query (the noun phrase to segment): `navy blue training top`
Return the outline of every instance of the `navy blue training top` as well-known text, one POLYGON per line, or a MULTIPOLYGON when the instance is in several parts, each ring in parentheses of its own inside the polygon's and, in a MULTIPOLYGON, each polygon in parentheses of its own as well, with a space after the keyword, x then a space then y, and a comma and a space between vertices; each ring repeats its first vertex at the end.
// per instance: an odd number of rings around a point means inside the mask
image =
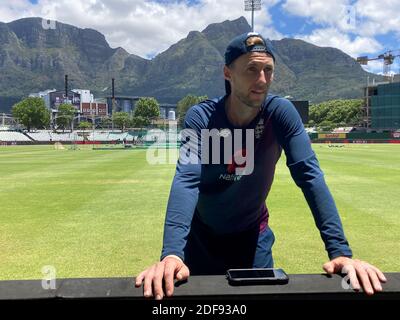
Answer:
MULTIPOLYGON (((340 256, 352 257, 352 252, 345 237, 335 203, 325 181, 317 159, 298 113, 294 106, 289 100, 268 94, 263 104, 259 115, 244 128, 236 128, 228 120, 225 110, 225 100, 227 96, 205 101, 188 109, 184 122, 187 133, 181 146, 181 151, 171 189, 167 209, 164 230, 163 246, 161 259, 168 255, 176 255, 184 260, 184 250, 194 214, 215 233, 221 235, 244 231, 257 226, 263 231, 267 226, 269 213, 265 203, 273 181, 276 165, 283 149, 286 155, 288 168, 297 186, 301 188, 311 210, 330 259, 340 256), (242 147, 238 149, 232 148, 231 161, 219 161, 217 165, 212 163, 212 152, 210 147, 210 155, 204 158, 204 151, 201 147, 207 139, 202 136, 204 129, 218 129, 222 136, 231 136, 234 143, 234 129, 240 129, 244 132, 241 138, 242 147), (245 129, 254 129, 254 168, 250 174, 237 175, 235 170, 238 166, 232 157, 238 152, 245 156, 247 136, 245 129), (187 150, 192 149, 196 151, 194 155, 182 151, 185 146, 187 150), (208 164, 203 162, 208 157, 208 164)), ((223 149, 224 143, 220 145, 221 154, 224 155, 223 149)))

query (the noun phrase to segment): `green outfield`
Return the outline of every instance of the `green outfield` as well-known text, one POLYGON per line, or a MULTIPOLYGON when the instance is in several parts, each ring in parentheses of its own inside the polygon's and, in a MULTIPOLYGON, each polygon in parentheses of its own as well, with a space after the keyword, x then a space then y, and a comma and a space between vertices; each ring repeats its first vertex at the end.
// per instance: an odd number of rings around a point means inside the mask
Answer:
MULTIPOLYGON (((55 150, 53 146, 9 146, 0 148, 0 280, 42 278, 41 268, 46 265, 55 266, 58 277, 107 277, 132 276, 159 259, 166 205, 175 166, 171 164, 163 165, 149 165, 146 161, 146 150, 55 150)), ((317 154, 342 218, 346 234, 356 257, 364 259, 388 272, 400 271, 400 145, 346 145, 340 149, 317 144, 312 146, 317 154)), ((291 179, 283 156, 277 166, 277 174, 268 201, 270 212, 270 224, 277 238, 274 247, 275 266, 284 268, 288 273, 319 273, 327 257, 310 212, 300 190, 291 179)))

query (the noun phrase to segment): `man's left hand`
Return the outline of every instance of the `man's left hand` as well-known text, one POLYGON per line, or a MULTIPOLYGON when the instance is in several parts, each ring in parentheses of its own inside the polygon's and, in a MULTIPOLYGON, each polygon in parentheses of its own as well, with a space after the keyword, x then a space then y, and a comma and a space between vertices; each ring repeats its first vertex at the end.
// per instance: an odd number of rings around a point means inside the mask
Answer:
POLYGON ((350 280, 350 284, 352 289, 358 291, 362 285, 364 292, 368 295, 372 295, 376 292, 382 291, 381 282, 385 282, 387 281, 383 273, 379 269, 372 265, 364 261, 359 260, 341 256, 333 259, 323 265, 323 270, 329 274, 340 273, 347 274, 350 280))

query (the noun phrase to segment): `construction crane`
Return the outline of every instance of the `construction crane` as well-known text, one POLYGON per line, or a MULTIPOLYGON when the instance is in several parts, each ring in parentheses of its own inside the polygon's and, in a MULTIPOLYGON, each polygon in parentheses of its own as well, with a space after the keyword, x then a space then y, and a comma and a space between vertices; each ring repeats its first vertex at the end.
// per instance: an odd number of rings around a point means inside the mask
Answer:
POLYGON ((369 61, 378 60, 383 59, 383 74, 386 79, 390 80, 394 79, 393 78, 391 74, 391 65, 393 64, 396 57, 400 57, 400 50, 390 50, 386 52, 375 57, 362 56, 357 58, 356 61, 362 65, 367 65, 369 61))

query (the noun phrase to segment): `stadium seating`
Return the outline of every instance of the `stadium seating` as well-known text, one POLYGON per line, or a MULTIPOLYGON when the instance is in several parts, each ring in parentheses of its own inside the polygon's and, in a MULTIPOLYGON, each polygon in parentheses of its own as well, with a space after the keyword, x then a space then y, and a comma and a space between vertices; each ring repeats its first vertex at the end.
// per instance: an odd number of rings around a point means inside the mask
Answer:
POLYGON ((89 141, 112 142, 121 142, 125 141, 129 143, 140 140, 148 144, 151 144, 155 142, 162 143, 167 143, 168 138, 174 142, 179 141, 181 135, 176 133, 176 131, 165 132, 159 129, 153 129, 148 131, 147 131, 145 135, 139 137, 139 135, 134 135, 128 132, 111 132, 102 130, 90 131, 58 132, 54 132, 51 130, 38 130, 24 133, 12 131, 0 131, 0 141, 9 142, 30 141, 35 142, 63 142, 84 141, 85 139, 89 141))
POLYGON ((0 131, 0 141, 11 142, 18 142, 31 141, 29 138, 20 132, 10 131, 0 131))
POLYGON ((27 133, 30 137, 36 141, 50 141, 51 137, 50 133, 47 131, 35 131, 37 132, 33 132, 27 133))

